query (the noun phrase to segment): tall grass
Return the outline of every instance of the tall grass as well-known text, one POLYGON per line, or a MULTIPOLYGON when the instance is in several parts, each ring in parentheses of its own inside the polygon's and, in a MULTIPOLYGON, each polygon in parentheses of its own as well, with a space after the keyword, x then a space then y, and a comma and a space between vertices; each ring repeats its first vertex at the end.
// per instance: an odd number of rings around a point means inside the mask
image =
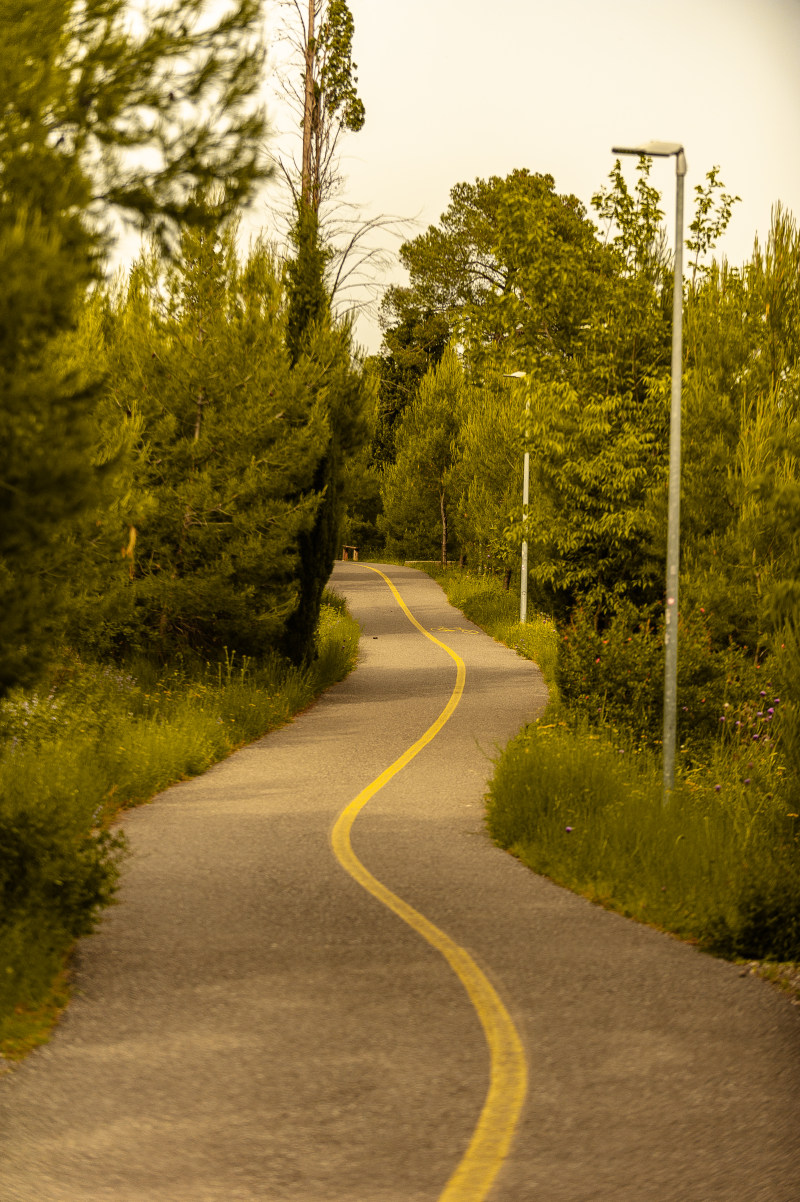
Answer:
POLYGON ((320 691, 346 675, 356 663, 359 629, 335 594, 327 592, 320 618, 315 659, 309 668, 298 669, 275 657, 256 664, 227 651, 221 663, 184 662, 162 669, 144 660, 122 667, 65 661, 45 693, 17 693, 0 705, 0 1050, 11 1054, 27 1024, 26 1016, 39 1008, 63 966, 65 954, 72 942, 92 929, 103 907, 112 902, 125 849, 124 838, 111 825, 119 809, 144 801, 169 784, 200 773, 239 746, 279 726, 308 705, 320 691))
POLYGON ((508 745, 498 762, 488 797, 487 824, 492 837, 533 869, 610 908, 662 928, 724 955, 790 960, 800 954, 800 868, 797 857, 798 820, 780 796, 723 774, 724 787, 708 772, 680 781, 665 807, 662 796, 660 765, 650 753, 630 750, 613 742, 607 731, 545 720, 528 728, 508 745))
POLYGON ((458 571, 426 570, 443 585, 452 604, 489 633, 538 663, 550 685, 551 702, 546 715, 511 741, 498 759, 487 799, 487 826, 493 839, 535 870, 609 908, 672 932, 720 955, 787 961, 800 959, 800 808, 797 785, 781 763, 780 739, 772 736, 773 717, 780 718, 780 698, 762 690, 723 705, 714 726, 717 736, 688 749, 668 805, 663 804, 661 766, 655 750, 659 732, 642 732, 637 714, 626 725, 620 712, 612 725, 566 706, 558 696, 556 681, 561 638, 550 622, 536 615, 528 628, 515 621, 516 598, 504 593, 498 581, 458 571))
POLYGON ((442 568, 436 565, 418 565, 442 586, 450 602, 468 618, 496 639, 537 664, 552 692, 555 684, 558 649, 558 634, 554 623, 545 615, 533 612, 525 624, 519 622, 519 595, 504 589, 499 579, 490 575, 474 576, 459 568, 442 568))

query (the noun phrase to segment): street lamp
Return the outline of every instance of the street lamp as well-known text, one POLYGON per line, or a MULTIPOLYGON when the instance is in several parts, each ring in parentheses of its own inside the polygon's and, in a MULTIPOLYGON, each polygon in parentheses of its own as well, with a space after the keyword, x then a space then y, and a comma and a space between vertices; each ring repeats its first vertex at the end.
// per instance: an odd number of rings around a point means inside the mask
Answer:
MULTIPOLYGON (((526 414, 525 447, 523 465, 523 535, 521 565, 520 603, 520 624, 526 623, 527 605, 528 575, 528 553, 527 528, 529 497, 529 461, 528 440, 529 436, 528 419, 530 404, 530 395, 526 389, 526 414)), ((526 373, 522 371, 517 371, 512 373, 505 373, 506 378, 519 379, 526 379, 526 373)))
POLYGON ((677 143, 651 142, 640 146, 611 148, 613 154, 658 157, 676 157, 676 217, 671 375, 671 397, 665 626, 665 670, 663 738, 663 786, 665 803, 674 784, 677 702, 678 598, 680 535, 681 380, 682 364, 682 270, 684 179, 687 169, 683 145, 677 143))

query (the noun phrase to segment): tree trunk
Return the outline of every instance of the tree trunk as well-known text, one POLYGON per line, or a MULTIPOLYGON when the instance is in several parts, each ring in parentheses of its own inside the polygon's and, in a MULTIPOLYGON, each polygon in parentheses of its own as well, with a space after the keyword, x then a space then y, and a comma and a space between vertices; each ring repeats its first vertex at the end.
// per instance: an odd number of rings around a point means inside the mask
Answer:
POLYGON ((304 204, 311 205, 312 183, 312 155, 314 112, 314 67, 315 63, 314 46, 314 29, 316 0, 309 0, 308 15, 308 27, 306 33, 305 62, 303 137, 302 172, 301 194, 304 204))
POLYGON ((440 506, 442 529, 441 562, 442 567, 447 567, 447 518, 444 492, 440 492, 440 506))

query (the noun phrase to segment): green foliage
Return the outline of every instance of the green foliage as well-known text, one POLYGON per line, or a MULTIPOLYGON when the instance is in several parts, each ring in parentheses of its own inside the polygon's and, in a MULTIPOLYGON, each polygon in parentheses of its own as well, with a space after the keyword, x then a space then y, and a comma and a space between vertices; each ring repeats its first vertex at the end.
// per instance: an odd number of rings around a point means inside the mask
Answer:
POLYGON ((379 405, 372 450, 374 461, 379 464, 393 463, 396 456, 396 426, 408 406, 415 398, 423 378, 430 368, 438 364, 450 339, 451 330, 446 317, 429 309, 421 309, 415 302, 411 290, 391 286, 387 291, 381 309, 381 319, 384 326, 383 352, 376 359, 379 405))
POLYGON ((488 800, 487 821, 491 836, 535 870, 621 913, 664 928, 727 956, 800 958, 800 834, 796 814, 786 815, 786 799, 730 765, 724 775, 718 762, 713 774, 678 785, 664 808, 658 763, 646 754, 625 748, 584 723, 574 727, 546 720, 528 728, 509 744, 497 765, 488 800))
POLYGON ((547 616, 540 613, 529 613, 526 623, 519 623, 519 596, 505 588, 497 578, 489 574, 479 575, 457 568, 442 569, 433 565, 421 565, 422 569, 442 586, 450 603, 494 638, 515 650, 522 656, 536 663, 545 678, 552 697, 556 696, 556 668, 558 656, 558 635, 555 625, 547 616))
MULTIPOLYGON (((573 712, 591 722, 625 731, 636 744, 659 746, 663 716, 664 648, 663 616, 649 617, 629 606, 625 606, 599 629, 583 609, 576 611, 561 637, 559 647, 558 680, 560 694, 573 712)), ((722 725, 731 730, 743 723, 750 737, 750 718, 767 674, 754 655, 734 645, 720 647, 713 642, 710 620, 703 610, 684 607, 679 620, 678 694, 679 698, 678 735, 682 750, 695 761, 720 735, 722 725)))
POLYGON ((695 216, 689 227, 692 237, 686 240, 686 245, 689 250, 694 252, 690 289, 694 292, 698 273, 704 273, 709 269, 702 261, 725 231, 730 221, 734 204, 742 199, 722 191, 724 185, 719 177, 720 167, 714 166, 706 175, 706 185, 696 185, 694 189, 697 197, 695 216))
POLYGON ((463 373, 455 350, 449 348, 444 354, 438 366, 430 370, 421 383, 418 399, 409 407, 401 421, 399 436, 401 447, 396 462, 385 469, 382 483, 383 513, 379 523, 387 533, 387 547, 391 553, 397 546, 407 547, 414 538, 420 550, 439 545, 442 567, 447 563, 452 471, 455 460, 455 440, 465 387, 463 373))
POLYGON ((343 128, 351 132, 358 132, 363 126, 365 118, 364 106, 357 94, 356 87, 359 78, 354 74, 358 67, 352 60, 352 44, 354 32, 353 17, 345 0, 329 0, 327 12, 315 45, 315 52, 319 62, 318 103, 323 106, 328 120, 337 118, 343 128))
POLYGON ((605 236, 620 256, 626 274, 631 277, 647 277, 656 283, 663 274, 666 257, 666 239, 662 224, 663 212, 660 206, 660 193, 648 182, 653 159, 641 155, 637 166, 638 178, 632 195, 623 175, 620 160, 617 159, 610 173, 611 187, 599 190, 592 198, 592 205, 605 225, 605 236))
POLYGON ((111 390, 119 412, 136 414, 142 424, 133 475, 137 486, 120 518, 120 541, 131 559, 118 634, 130 645, 126 627, 138 630, 138 646, 169 654, 182 647, 204 652, 234 644, 243 654, 262 655, 277 645, 298 602, 300 539, 312 527, 320 502, 315 480, 329 437, 329 421, 316 390, 316 369, 304 360, 293 369, 285 345, 283 292, 266 249, 258 246, 244 266, 237 264, 232 228, 218 230, 185 231, 179 257, 171 267, 159 261, 139 263, 123 293, 111 304, 107 337, 111 390))
POLYGON ((118 808, 145 800, 172 782, 200 772, 241 744, 281 725, 310 702, 317 692, 345 676, 356 663, 359 631, 339 597, 328 592, 315 636, 318 655, 312 669, 297 669, 273 656, 258 663, 228 651, 215 664, 188 659, 161 671, 150 661, 138 660, 126 670, 72 660, 64 663, 45 693, 14 692, 0 707, 0 1049, 45 996, 72 942, 92 929, 102 908, 112 901, 126 842, 107 828, 118 808))
POLYGON ((0 81, 0 262, 4 283, 0 314, 0 387, 4 400, 0 424, 0 625, 0 692, 37 675, 60 634, 69 605, 69 577, 82 571, 76 533, 91 510, 109 502, 103 491, 109 460, 98 460, 92 416, 102 383, 97 370, 76 370, 61 342, 77 324, 88 286, 99 277, 106 243, 101 224, 112 211, 140 221, 166 238, 177 222, 203 218, 194 196, 198 185, 221 179, 226 183, 225 205, 235 207, 267 173, 260 147, 263 121, 251 102, 259 82, 261 57, 252 35, 258 12, 257 0, 241 0, 216 23, 206 17, 201 0, 164 5, 139 26, 131 21, 126 0, 48 0, 34 8, 20 0, 9 0, 0 14, 3 72, 0 81))
POLYGON ((300 101, 302 91, 301 124, 303 131, 303 149, 300 186, 298 190, 289 171, 284 170, 296 201, 318 215, 324 202, 330 199, 339 186, 337 147, 342 132, 358 132, 364 124, 365 108, 357 92, 357 66, 352 59, 354 21, 346 0, 322 0, 310 10, 307 25, 298 5, 294 6, 300 19, 300 33, 290 32, 289 39, 303 61, 302 90, 290 85, 287 90, 292 99, 300 101))
POLYGON ((457 496, 454 523, 459 547, 471 566, 486 566, 489 570, 509 573, 518 561, 518 548, 505 534, 510 523, 521 523, 523 449, 526 431, 523 392, 516 381, 505 380, 498 372, 487 376, 479 393, 475 390, 465 397, 456 441, 457 459, 453 469, 453 481, 457 496))
POLYGON ((296 221, 291 233, 295 254, 286 264, 288 303, 286 342, 293 364, 296 364, 315 330, 330 318, 330 300, 325 285, 325 268, 329 255, 320 242, 318 214, 301 200, 298 205, 296 221))

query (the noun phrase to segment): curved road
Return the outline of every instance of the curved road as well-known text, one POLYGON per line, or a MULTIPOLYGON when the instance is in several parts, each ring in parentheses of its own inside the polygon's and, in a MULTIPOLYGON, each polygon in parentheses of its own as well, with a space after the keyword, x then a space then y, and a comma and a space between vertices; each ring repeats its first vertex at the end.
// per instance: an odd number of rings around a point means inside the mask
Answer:
POLYGON ((293 723, 124 817, 132 848, 119 904, 78 953, 76 996, 51 1043, 0 1079, 0 1197, 6 1202, 457 1202, 715 1202, 799 1202, 797 1105, 800 1068, 799 1013, 770 987, 665 936, 607 913, 537 877, 489 843, 482 829, 482 798, 495 750, 545 703, 545 690, 536 668, 482 634, 447 604, 437 584, 410 568, 384 567, 417 621, 467 665, 464 692, 445 724, 393 776, 385 772, 435 724, 458 690, 456 658, 410 623, 385 579, 365 565, 342 564, 333 577, 363 628, 360 668, 293 723), (483 1150, 484 1186, 457 1177, 486 1103, 491 1078, 502 1085, 499 1111, 488 1122, 499 1151, 483 1150), (506 1063, 509 1046, 486 1047, 487 997, 520 1044, 522 1070, 506 1063), (447 945, 436 947, 385 904, 390 895, 442 936, 447 945), (507 1157, 502 1155, 516 1110, 501 1105, 527 1076, 527 1095, 507 1157), (349 853, 386 895, 381 901, 342 868, 349 853), (356 815, 346 808, 383 775, 382 786, 356 815))

